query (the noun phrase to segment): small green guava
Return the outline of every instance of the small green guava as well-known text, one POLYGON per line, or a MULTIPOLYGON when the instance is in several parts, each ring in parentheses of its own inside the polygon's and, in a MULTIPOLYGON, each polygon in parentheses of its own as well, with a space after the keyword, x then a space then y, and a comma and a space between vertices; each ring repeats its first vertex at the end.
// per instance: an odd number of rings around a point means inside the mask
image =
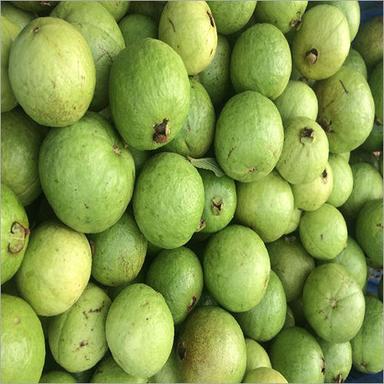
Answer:
POLYGON ((260 367, 271 367, 271 363, 268 355, 264 348, 260 344, 254 340, 250 338, 245 338, 246 346, 246 352, 247 356, 246 373, 260 367))
POLYGON ((361 145, 361 149, 366 150, 364 151, 375 152, 382 151, 383 145, 383 125, 381 124, 377 121, 376 120, 371 131, 368 137, 365 142, 361 145))
POLYGON ((130 1, 122 0, 123 1, 115 0, 109 0, 105 1, 99 1, 100 4, 105 8, 106 8, 116 21, 119 22, 124 16, 127 13, 131 3, 130 1))
POLYGON ((288 383, 286 379, 277 371, 271 368, 267 367, 260 367, 251 371, 247 372, 242 382, 245 383, 271 383, 275 384, 284 383, 288 383))
MULTIPOLYGON (((18 27, 19 31, 20 32, 32 19, 33 21, 34 16, 33 14, 27 11, 25 11, 15 6, 9 2, 5 2, 2 4, 1 11, 1 15, 8 19, 10 21, 18 27)), ((2 112, 4 112, 3 109, 2 112)))
POLYGON ((152 38, 156 39, 158 31, 157 26, 154 20, 150 17, 145 15, 137 14, 129 14, 122 19, 118 24, 123 36, 126 46, 129 47, 138 40, 141 40, 145 38, 152 38))
POLYGON ((285 320, 283 327, 283 329, 288 328, 294 327, 296 322, 295 319, 292 309, 287 305, 287 308, 285 320))
POLYGON ((176 353, 173 348, 172 351, 167 361, 160 371, 155 374, 155 375, 151 377, 150 382, 155 383, 181 383, 182 379, 181 378, 180 368, 178 364, 177 359, 176 353))
POLYGON ((303 211, 298 208, 294 208, 291 216, 290 221, 287 228, 284 233, 285 235, 289 234, 293 232, 298 228, 302 213, 302 212, 303 211))
POLYGON ((347 67, 352 69, 360 73, 366 80, 367 78, 367 68, 363 58, 362 57, 359 52, 352 48, 351 48, 347 57, 343 64, 344 67, 347 67))
POLYGON ((43 373, 40 379, 39 383, 75 383, 77 382, 74 376, 73 377, 70 373, 63 371, 54 370, 47 372, 43 373))
POLYGON ((374 99, 376 119, 381 126, 381 133, 383 129, 382 125, 383 123, 383 86, 382 88, 383 80, 383 59, 375 66, 370 74, 369 79, 369 83, 373 98, 374 99))

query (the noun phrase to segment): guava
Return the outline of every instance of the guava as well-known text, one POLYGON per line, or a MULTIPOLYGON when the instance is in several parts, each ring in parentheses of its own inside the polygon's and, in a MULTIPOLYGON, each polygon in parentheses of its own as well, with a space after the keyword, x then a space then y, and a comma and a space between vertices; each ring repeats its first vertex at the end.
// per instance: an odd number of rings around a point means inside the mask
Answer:
POLYGON ((331 205, 326 203, 321 207, 314 211, 304 213, 301 219, 299 227, 301 241, 304 247, 309 254, 316 259, 325 260, 329 260, 334 258, 346 247, 348 234, 346 223, 343 216, 338 209, 331 205))
POLYGON ((74 383, 78 382, 76 380, 70 373, 63 371, 54 370, 54 371, 45 372, 41 377, 39 383, 74 383))
POLYGON ((323 352, 325 361, 325 376, 324 383, 343 383, 347 378, 351 369, 352 365, 352 350, 350 342, 338 343, 331 343, 323 340, 319 338, 318 341, 323 352))
POLYGON ((306 117, 298 117, 290 120, 285 126, 283 150, 279 159, 276 167, 283 178, 292 184, 298 184, 309 183, 318 177, 324 170, 327 164, 328 158, 328 151, 329 149, 327 136, 318 124, 314 121, 306 117))
POLYGON ((350 152, 342 152, 344 153, 340 153, 337 155, 343 158, 348 162, 350 159, 350 152))
POLYGON ((209 240, 204 253, 203 265, 205 286, 219 304, 228 310, 235 312, 241 312, 248 311, 259 303, 262 299, 266 292, 270 274, 270 264, 267 250, 261 239, 255 232, 248 228, 240 225, 230 225, 212 236, 209 240))
POLYGON ((350 68, 342 67, 338 72, 331 77, 325 80, 317 82, 315 89, 319 104, 318 121, 326 133, 329 141, 329 148, 331 152, 338 153, 351 151, 361 145, 367 138, 372 128, 374 120, 374 101, 368 84, 361 74, 350 68))
POLYGON ((200 298, 203 287, 203 271, 199 260, 195 253, 189 249, 184 247, 180 247, 172 250, 164 250, 159 253, 150 265, 146 275, 146 283, 154 289, 162 294, 172 314, 173 318, 175 324, 179 324, 184 320, 200 298))
POLYGON ((366 296, 366 310, 363 324, 355 338, 351 340, 352 350, 352 358, 354 367, 359 371, 365 373, 376 373, 383 370, 384 339, 383 330, 384 326, 383 315, 383 303, 378 299, 371 296, 366 296))
POLYGON ((270 174, 259 180, 249 183, 238 183, 237 188, 237 199, 236 218, 240 223, 250 227, 261 237, 264 242, 271 242, 276 240, 284 234, 290 222, 294 207, 294 197, 290 185, 276 171, 272 171, 270 174))
POLYGON ((27 11, 25 11, 15 6, 9 2, 4 2, 1 7, 1 15, 5 17, 19 28, 19 32, 34 18, 33 14, 27 11))
POLYGON ((371 131, 368 137, 365 141, 361 146, 361 149, 371 152, 382 151, 383 145, 383 125, 381 124, 377 121, 376 120, 371 131))
POLYGON ((58 1, 12 1, 12 4, 21 9, 35 14, 42 15, 46 15, 50 13, 53 8, 57 5, 58 1))
POLYGON ((294 195, 295 206, 305 211, 313 211, 319 209, 328 199, 333 189, 333 181, 334 179, 332 170, 328 162, 322 174, 312 181, 308 183, 300 184, 294 184, 292 187, 293 197, 294 195))
POLYGON ((152 376, 164 366, 171 352, 174 334, 174 328, 172 315, 162 295, 145 284, 132 284, 122 290, 114 300, 107 315, 106 326, 106 336, 109 348, 116 363, 127 373, 131 375, 146 378, 152 376))
POLYGON ((377 199, 375 200, 371 200, 365 203, 359 212, 356 222, 356 239, 368 257, 368 263, 378 267, 383 267, 383 203, 382 199, 377 199))
POLYGON ((225 35, 234 33, 238 31, 247 24, 251 17, 255 9, 257 1, 207 1, 213 15, 214 21, 215 21, 218 33, 225 35))
POLYGON ((309 332, 302 328, 298 327, 286 328, 278 334, 272 343, 270 351, 270 355, 272 366, 285 377, 288 382, 301 383, 324 383, 324 355, 317 341, 309 332))
MULTIPOLYGON (((306 117, 313 120, 316 120, 318 111, 318 102, 315 93, 309 85, 301 81, 290 80, 287 86, 283 92, 274 102, 278 109, 283 121, 298 117, 306 117)), ((271 2, 269 3, 273 4, 276 2, 271 2)))
POLYGON ((80 121, 62 130, 51 130, 44 140, 40 150, 39 171, 41 186, 48 201, 57 216, 63 223, 80 232, 91 233, 102 232, 117 222, 122 215, 132 197, 135 175, 135 168, 133 158, 109 123, 96 113, 88 112, 80 121))
POLYGON ((150 382, 155 383, 181 383, 181 377, 180 368, 177 361, 177 357, 174 348, 172 351, 167 361, 160 371, 150 378, 150 382))
POLYGON ((230 67, 232 83, 237 93, 248 90, 257 91, 273 100, 282 94, 288 83, 291 72, 292 64, 291 55, 288 43, 280 30, 271 24, 256 24, 248 29, 240 35, 235 44, 232 51, 230 67))
POLYGON ((217 45, 217 32, 214 18, 208 4, 204 1, 187 1, 185 2, 167 2, 162 12, 159 24, 159 39, 163 41, 175 50, 182 59, 189 75, 195 75, 206 69, 214 57, 217 45))
POLYGON ((61 314, 71 307, 78 299, 84 290, 90 277, 92 256, 90 247, 85 235, 77 232, 57 222, 46 222, 35 228, 31 236, 28 248, 25 254, 23 262, 16 276, 18 289, 24 299, 29 302, 38 315, 51 316, 61 314))
POLYGON ((51 14, 51 16, 63 19, 70 23, 79 30, 88 44, 91 50, 95 65, 96 73, 96 82, 95 89, 90 109, 97 111, 107 106, 108 102, 108 87, 110 71, 113 61, 121 50, 125 48, 125 44, 123 36, 120 29, 112 15, 99 2, 61 1, 51 14))
POLYGON ((376 65, 370 74, 369 79, 369 83, 372 94, 374 100, 376 120, 381 124, 381 132, 383 129, 383 86, 382 88, 383 80, 383 59, 376 64, 376 65))
POLYGON ((147 38, 136 42, 119 53, 111 68, 109 87, 110 106, 114 122, 119 132, 127 143, 138 150, 150 150, 163 146, 173 139, 181 129, 187 117, 190 101, 190 84, 186 70, 181 59, 171 47, 156 39, 147 38))
POLYGON ((54 127, 62 127, 70 125, 77 121, 85 114, 92 100, 95 88, 96 71, 92 54, 87 42, 78 30, 66 21, 51 17, 33 19, 19 34, 13 44, 9 59, 9 76, 11 85, 17 100, 27 114, 39 124, 54 127))
POLYGON ((9 383, 38 382, 43 369, 45 357, 45 345, 44 336, 40 321, 30 305, 19 297, 3 294, 2 293, 1 298, 1 354, 0 356, 1 368, 0 378, 2 383, 9 383))
POLYGON ((232 315, 219 307, 213 306, 204 306, 198 308, 190 314, 185 323, 176 343, 176 350, 178 365, 180 363, 181 377, 184 382, 214 382, 237 383, 241 382, 246 368, 246 344, 240 327, 232 315))
POLYGON ((121 1, 117 0, 108 0, 106 1, 99 1, 99 2, 103 7, 107 9, 109 13, 113 16, 116 21, 119 22, 124 16, 128 11, 131 2, 125 0, 121 1))
POLYGON ((140 1, 132 1, 130 2, 129 13, 132 14, 140 14, 145 15, 150 17, 155 21, 157 26, 163 9, 166 2, 164 1, 142 1, 138 0, 140 1))
POLYGON ((366 80, 367 78, 367 68, 363 58, 362 57, 359 52, 352 48, 351 47, 349 53, 343 64, 344 67, 347 67, 352 69, 360 73, 366 80))
POLYGON ((314 259, 305 251, 298 238, 294 236, 285 236, 272 243, 268 244, 267 248, 269 255, 272 269, 280 279, 283 286, 287 302, 290 302, 301 297, 304 284, 306 279, 310 273, 315 267, 314 259))
POLYGON ((122 19, 119 23, 119 27, 122 33, 126 46, 129 47, 135 42, 142 39, 147 38, 157 38, 157 26, 153 19, 148 16, 143 15, 139 14, 129 14, 122 19))
MULTIPOLYGON (((1 284, 2 284, 11 279, 15 274, 19 268, 23 260, 29 240, 30 229, 27 215, 23 207, 13 192, 8 186, 1 184, 1 284)), ((5 134, 2 131, 2 136, 5 134)))
POLYGON ((251 371, 247 372, 243 380, 243 383, 275 383, 273 384, 280 383, 288 383, 286 379, 277 371, 271 368, 267 367, 260 367, 251 371))
POLYGON ((294 327, 295 325, 295 318, 292 310, 287 304, 287 308, 285 320, 283 327, 283 329, 288 328, 294 327))
POLYGON ((302 210, 298 209, 299 208, 294 208, 287 228, 284 233, 285 234, 289 234, 293 232, 298 228, 302 213, 302 210))
POLYGON ((245 338, 246 346, 246 352, 247 358, 246 369, 246 373, 260 367, 271 367, 271 363, 268 355, 264 348, 260 344, 254 340, 250 338, 245 338))
POLYGON ((197 158, 203 157, 209 149, 213 141, 215 126, 215 110, 208 94, 203 85, 201 85, 198 81, 191 79, 190 82, 191 89, 190 94, 191 100, 188 115, 181 129, 173 140, 162 148, 166 151, 178 153, 182 155, 197 158))
POLYGON ((133 200, 133 209, 135 218, 139 228, 146 238, 155 245, 167 249, 180 247, 189 241, 195 231, 199 228, 204 206, 204 188, 202 180, 198 172, 189 161, 180 155, 166 152, 152 157, 146 162, 136 182, 133 200))
POLYGON ((257 92, 247 91, 236 95, 227 102, 221 112, 216 125, 214 147, 217 161, 226 174, 237 181, 248 182, 259 180, 270 173, 275 166, 280 156, 283 147, 284 133, 281 118, 275 105, 269 99, 257 92))

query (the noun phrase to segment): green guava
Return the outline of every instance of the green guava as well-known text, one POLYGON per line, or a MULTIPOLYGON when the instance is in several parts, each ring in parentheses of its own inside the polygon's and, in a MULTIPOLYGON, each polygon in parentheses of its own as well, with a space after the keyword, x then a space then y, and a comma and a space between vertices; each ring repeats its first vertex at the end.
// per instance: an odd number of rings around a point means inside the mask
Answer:
POLYGON ((109 13, 113 16, 116 21, 119 22, 129 10, 131 1, 121 0, 123 1, 115 0, 102 0, 104 1, 99 1, 99 2, 103 7, 107 9, 109 13))
POLYGON ((64 225, 54 222, 46 222, 35 228, 31 236, 28 248, 25 254, 23 262, 16 276, 18 289, 21 294, 31 305, 39 316, 52 316, 61 314, 71 307, 78 299, 84 290, 90 277, 92 256, 90 247, 85 235, 74 231, 64 225))
POLYGON ((174 334, 174 325, 172 315, 162 295, 146 285, 141 283, 131 285, 123 289, 113 302, 108 313, 106 323, 106 336, 109 348, 116 363, 127 373, 131 375, 146 378, 153 375, 163 367, 171 353, 174 334))
POLYGON ((75 383, 77 382, 75 378, 69 373, 68 372, 55 370, 55 371, 44 372, 40 379, 39 383, 75 383))
POLYGON ((28 303, 18 297, 5 294, 1 294, 1 353, 0 357, 1 369, 0 377, 2 383, 19 383, 38 382, 43 369, 45 356, 45 345, 44 336, 40 321, 35 313, 28 303))
POLYGON ((267 288, 261 301, 255 306, 248 311, 236 314, 236 318, 245 335, 255 340, 263 342, 270 340, 278 334, 283 327, 285 321, 287 305, 286 302, 286 298, 283 286, 278 276, 272 270, 271 272, 267 288))
POLYGON ((139 14, 130 14, 126 16, 119 22, 119 26, 123 36, 126 46, 129 47, 135 42, 142 39, 147 38, 152 38, 156 39, 158 33, 156 24, 154 20, 148 16, 143 15, 139 14))
POLYGON ((285 377, 288 382, 297 383, 324 383, 324 355, 317 341, 309 332, 302 328, 298 327, 293 327, 285 329, 279 333, 272 343, 270 351, 270 355, 272 366, 285 377))
POLYGON ((213 15, 214 21, 215 21, 218 33, 225 35, 234 33, 238 31, 247 24, 251 17, 255 9, 257 1, 207 1, 213 15))
MULTIPOLYGON (((298 117, 306 117, 313 120, 316 120, 318 111, 318 102, 315 93, 309 85, 301 81, 290 80, 287 86, 281 95, 274 101, 283 121, 298 117)), ((275 2, 267 2, 272 4, 275 2)))
POLYGON ((337 153, 350 151, 361 145, 367 138, 372 128, 374 120, 374 101, 368 84, 361 74, 350 68, 342 67, 338 72, 331 77, 325 80, 316 83, 316 94, 318 99, 319 105, 318 121, 328 136, 330 152, 337 153))
POLYGON ((227 102, 221 112, 216 125, 214 147, 217 161, 226 174, 237 181, 248 182, 259 180, 270 173, 275 166, 280 156, 283 146, 284 132, 280 115, 275 105, 269 99, 257 92, 247 91, 236 95, 227 102))
POLYGON ((362 57, 359 52, 352 48, 351 47, 349 53, 343 64, 343 67, 347 67, 352 69, 360 73, 366 80, 367 78, 367 68, 363 58, 362 57))
POLYGON ((294 207, 294 197, 290 185, 275 171, 272 172, 260 180, 249 183, 237 183, 237 198, 236 219, 242 224, 249 226, 261 237, 264 242, 271 242, 276 240, 284 234, 290 222, 294 207))
POLYGON ((146 283, 154 289, 162 294, 172 314, 173 318, 175 324, 179 324, 184 320, 200 298, 203 287, 203 271, 199 260, 195 253, 189 249, 184 247, 180 247, 172 250, 164 250, 159 253, 150 265, 146 275, 146 283))
POLYGON ((108 102, 108 87, 110 70, 113 62, 120 51, 125 48, 124 39, 120 29, 112 15, 98 2, 65 1, 61 1, 51 14, 51 16, 63 19, 70 23, 78 29, 90 47, 94 61, 96 70, 96 84, 94 93, 90 108, 97 111, 107 106, 108 102))
MULTIPOLYGON (((1 184, 1 284, 2 284, 11 279, 20 267, 24 257, 28 244, 30 231, 28 218, 24 208, 12 190, 4 184, 1 184)), ((5 134, 2 131, 2 136, 5 134)))
POLYGON ((166 151, 178 153, 182 155, 197 158, 203 157, 209 149, 213 141, 215 126, 215 111, 209 96, 206 90, 198 81, 191 79, 190 81, 191 89, 190 93, 191 97, 188 115, 181 129, 174 139, 162 148, 166 151))
POLYGON ((354 367, 359 371, 365 373, 376 373, 383 370, 384 340, 383 330, 384 326, 383 315, 383 303, 378 299, 371 296, 366 296, 366 310, 363 324, 355 338, 351 340, 352 350, 352 358, 354 367))
POLYGON ((159 39, 163 41, 173 48, 182 59, 189 75, 195 75, 206 69, 214 57, 217 45, 217 32, 215 22, 208 4, 204 1, 186 1, 176 2, 167 2, 162 12, 159 24, 159 39))
POLYGON ((19 30, 19 32, 34 18, 33 14, 27 11, 25 11, 15 6, 9 2, 3 2, 1 8, 1 15, 3 16, 17 26, 19 30))
POLYGON ((309 183, 318 177, 324 170, 327 164, 328 158, 328 152, 329 148, 326 134, 316 122, 306 117, 298 117, 290 120, 285 126, 283 150, 276 167, 282 177, 292 184, 298 184, 309 183))
POLYGON ((376 120, 381 124, 381 133, 383 129, 382 123, 383 125, 383 66, 383 59, 376 64, 369 76, 369 83, 372 94, 374 100, 376 120))
POLYGON ((248 372, 245 376, 242 382, 245 383, 275 383, 273 384, 280 383, 288 383, 286 379, 277 371, 271 368, 267 367, 260 367, 258 368, 248 372))
POLYGON ((21 9, 35 14, 42 15, 46 15, 50 13, 53 8, 57 5, 58 1, 12 1, 12 4, 21 9))
POLYGON ((190 101, 190 85, 186 70, 181 59, 171 47, 156 39, 147 38, 136 42, 119 53, 112 66, 109 85, 110 107, 115 125, 126 142, 133 147, 139 150, 151 150, 162 146, 172 140, 181 129, 187 117, 190 101))
POLYGON ((138 0, 140 1, 132 1, 130 2, 129 13, 132 14, 140 14, 148 16, 152 18, 156 23, 157 26, 163 9, 166 2, 164 1, 144 1, 138 0))
POLYGON ((241 312, 248 311, 261 301, 266 292, 270 274, 270 264, 267 249, 259 236, 253 231, 246 227, 238 225, 230 225, 212 236, 209 240, 205 250, 203 261, 204 276, 205 286, 219 304, 228 310, 235 312, 241 312))
POLYGON ((234 45, 231 57, 230 69, 232 83, 235 89, 238 93, 246 90, 258 91, 263 95, 272 99, 275 99, 282 94, 288 83, 291 72, 292 62, 289 46, 282 32, 277 28, 270 24, 256 24, 241 34, 234 45))
POLYGON ((296 236, 285 236, 272 243, 268 244, 267 248, 269 255, 272 269, 280 279, 283 286, 287 302, 290 302, 301 297, 304 284, 306 279, 315 266, 314 260, 305 250, 296 236))
POLYGON ((54 127, 62 127, 70 125, 77 121, 84 115, 92 100, 95 88, 96 71, 91 51, 86 41, 79 31, 66 21, 51 17, 33 19, 19 34, 13 44, 9 59, 9 76, 12 88, 19 103, 27 114, 39 124, 54 127))
POLYGON ((338 209, 331 205, 326 203, 321 207, 314 211, 304 213, 301 219, 299 227, 301 241, 304 247, 309 254, 316 259, 325 260, 329 260, 334 258, 346 247, 348 234, 346 223, 343 216, 338 209))
POLYGON ((117 222, 122 215, 132 197, 135 175, 135 170, 133 158, 109 123, 96 113, 89 112, 78 122, 62 130, 56 129, 49 132, 41 147, 39 162, 39 170, 41 185, 47 200, 60 220, 67 225, 80 232, 91 233, 102 232, 117 222))
POLYGON ((381 124, 377 121, 376 120, 371 131, 368 137, 364 143, 362 144, 360 148, 367 151, 371 152, 382 151, 383 145, 383 125, 381 124))
POLYGON ((246 344, 240 327, 232 315, 219 307, 213 306, 204 306, 198 308, 189 315, 177 340, 176 349, 178 365, 180 363, 181 377, 184 382, 213 382, 238 383, 242 380, 246 367, 246 344))
POLYGON ((177 361, 176 353, 173 348, 172 351, 167 361, 160 371, 150 378, 150 382, 155 383, 181 383, 182 379, 181 378, 180 368, 177 361))
POLYGON ((359 212, 356 222, 356 239, 368 257, 368 263, 378 267, 383 267, 383 203, 382 199, 377 199, 375 200, 371 200, 365 203, 359 212))
POLYGON ((167 249, 180 247, 189 241, 195 231, 199 228, 204 206, 204 188, 202 180, 198 172, 189 161, 180 155, 167 152, 154 156, 146 162, 136 182, 133 200, 133 209, 136 221, 141 231, 147 239, 155 245, 167 249))
POLYGON ((302 210, 298 209, 299 208, 294 208, 291 216, 290 221, 287 228, 284 233, 285 235, 293 232, 298 228, 302 213, 302 210))
POLYGON ((246 352, 247 358, 246 369, 246 373, 260 367, 267 367, 271 368, 271 363, 268 355, 264 348, 260 344, 254 340, 249 338, 245 338, 246 346, 246 352))
POLYGON ((285 320, 283 327, 283 329, 288 328, 294 327, 295 325, 295 320, 293 312, 291 308, 287 305, 287 308, 285 320))

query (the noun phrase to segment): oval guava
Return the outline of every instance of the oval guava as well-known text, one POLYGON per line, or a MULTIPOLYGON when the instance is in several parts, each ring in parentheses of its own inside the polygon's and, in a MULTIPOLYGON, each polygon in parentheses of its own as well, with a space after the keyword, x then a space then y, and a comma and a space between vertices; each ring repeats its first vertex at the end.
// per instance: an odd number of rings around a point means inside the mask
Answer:
POLYGON ((21 9, 13 5, 13 4, 9 2, 5 2, 2 4, 1 11, 1 15, 5 17, 19 28, 19 32, 34 18, 33 14, 27 11, 21 9))
POLYGON ((271 368, 267 367, 260 367, 251 371, 247 372, 242 382, 245 383, 275 383, 273 384, 280 383, 288 383, 286 379, 277 371, 271 368))
POLYGON ((369 83, 373 98, 374 99, 376 119, 381 126, 381 133, 383 129, 382 123, 383 125, 383 86, 382 88, 383 80, 383 59, 376 64, 376 65, 370 74, 369 79, 369 83))
POLYGON ((129 47, 138 40, 141 40, 145 38, 152 38, 156 39, 158 33, 157 26, 154 20, 150 17, 145 15, 137 14, 129 14, 122 19, 118 24, 124 39, 126 47, 129 47))
POLYGON ((131 2, 130 1, 122 0, 123 1, 115 0, 108 0, 106 1, 99 1, 99 2, 103 7, 107 9, 110 14, 112 15, 117 22, 127 13, 130 7, 131 2))
POLYGON ((41 377, 39 383, 75 383, 77 382, 75 378, 70 373, 63 371, 55 370, 51 370, 53 371, 44 372, 41 377))
POLYGON ((271 367, 271 363, 268 355, 265 349, 259 343, 254 340, 250 338, 245 338, 246 346, 247 361, 246 366, 246 373, 260 367, 271 367))
POLYGON ((302 213, 302 210, 298 209, 299 208, 294 208, 292 214, 287 228, 284 233, 285 235, 293 232, 298 228, 302 213))
MULTIPOLYGON (((371 131, 368 137, 365 141, 361 146, 361 149, 366 150, 364 151, 375 152, 382 151, 383 145, 383 125, 381 124, 377 121, 376 120, 371 131)), ((380 163, 380 159, 378 162, 380 163)))
POLYGON ((367 78, 367 68, 363 58, 362 57, 359 52, 352 48, 351 47, 349 53, 343 64, 344 67, 347 67, 352 69, 360 73, 366 80, 367 78))
POLYGON ((180 368, 177 361, 176 353, 173 348, 172 351, 167 361, 160 371, 150 378, 150 382, 157 383, 181 383, 182 379, 181 378, 180 368))

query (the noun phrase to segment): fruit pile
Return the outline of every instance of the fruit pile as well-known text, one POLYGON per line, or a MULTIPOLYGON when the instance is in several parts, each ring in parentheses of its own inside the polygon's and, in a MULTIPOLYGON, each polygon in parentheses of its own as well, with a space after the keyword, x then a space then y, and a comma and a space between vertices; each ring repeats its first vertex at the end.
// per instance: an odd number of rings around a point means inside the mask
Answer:
POLYGON ((353 367, 364 374, 382 371, 384 351, 382 287, 378 297, 367 291, 369 271, 382 273, 383 201, 382 156, 383 130, 383 18, 378 16, 361 25, 358 1, 176 1, 42 2, 14 1, 1 3, 1 126, 1 382, 120 382, 219 382, 306 383, 343 382, 353 367))

